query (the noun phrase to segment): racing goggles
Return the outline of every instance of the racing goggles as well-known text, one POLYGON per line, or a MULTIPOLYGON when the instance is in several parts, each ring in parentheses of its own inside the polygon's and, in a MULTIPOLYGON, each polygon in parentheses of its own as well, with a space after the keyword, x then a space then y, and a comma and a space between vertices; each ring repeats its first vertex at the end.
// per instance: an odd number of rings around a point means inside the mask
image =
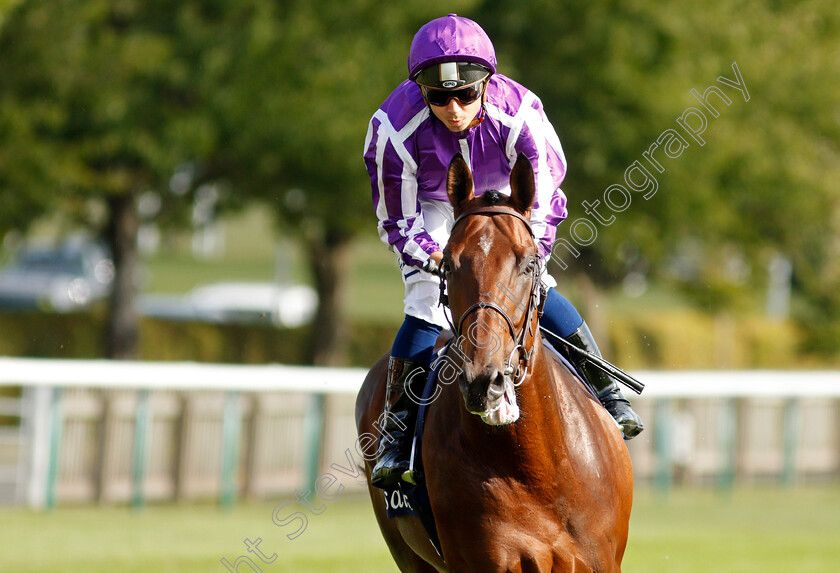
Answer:
POLYGON ((438 89, 420 85, 424 97, 430 105, 442 107, 447 105, 450 99, 454 98, 458 100, 461 105, 465 106, 473 103, 479 99, 482 95, 485 82, 486 81, 482 80, 471 85, 456 89, 438 89))

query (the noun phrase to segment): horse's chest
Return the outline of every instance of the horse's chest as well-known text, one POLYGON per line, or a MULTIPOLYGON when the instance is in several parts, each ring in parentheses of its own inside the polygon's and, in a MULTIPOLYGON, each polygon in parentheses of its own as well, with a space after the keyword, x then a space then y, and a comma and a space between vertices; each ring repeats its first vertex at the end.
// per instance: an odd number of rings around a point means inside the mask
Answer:
POLYGON ((538 512, 529 515, 511 516, 501 519, 488 519, 480 521, 467 520, 455 531, 440 531, 441 539, 447 539, 445 549, 451 571, 465 572, 498 573, 513 571, 526 571, 536 573, 586 573, 596 570, 591 564, 596 560, 570 532, 538 512), (458 555, 453 559, 453 553, 458 555))
POLYGON ((570 518, 571 512, 556 492, 552 502, 546 490, 514 482, 509 479, 497 478, 482 482, 481 486, 450 488, 454 494, 438 500, 434 508, 440 537, 445 546, 449 546, 463 562, 456 565, 448 562, 454 571, 479 571, 483 572, 530 571, 541 573, 587 572, 597 570, 589 565, 600 560, 591 550, 593 546, 587 532, 570 518))

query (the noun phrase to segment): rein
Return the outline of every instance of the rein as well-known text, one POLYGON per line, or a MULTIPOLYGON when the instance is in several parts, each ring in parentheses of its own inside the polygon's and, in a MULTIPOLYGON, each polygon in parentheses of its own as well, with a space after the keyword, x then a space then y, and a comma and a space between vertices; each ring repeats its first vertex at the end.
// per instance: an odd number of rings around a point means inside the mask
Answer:
MULTIPOLYGON (((532 317, 535 312, 541 317, 546 294, 541 286, 539 265, 535 265, 531 272, 532 284, 522 330, 517 334, 513 321, 507 311, 498 304, 491 301, 479 301, 468 307, 460 317, 456 327, 448 314, 444 313, 456 338, 459 339, 464 321, 470 314, 480 309, 490 309, 500 314, 505 321, 515 345, 505 363, 504 376, 514 375, 514 386, 520 386, 527 374, 534 347, 536 343, 536 334, 531 327, 532 317), (519 350, 519 364, 514 372, 513 355, 519 350), (532 342, 530 350, 525 348, 526 339, 528 334, 532 334, 532 342)), ((475 209, 463 213, 454 221, 451 233, 459 223, 471 216, 480 215, 488 216, 505 215, 516 218, 523 222, 532 238, 535 238, 530 222, 521 214, 508 208, 488 206, 475 209)), ((440 304, 451 311, 446 293, 446 280, 444 275, 440 277, 440 304)))

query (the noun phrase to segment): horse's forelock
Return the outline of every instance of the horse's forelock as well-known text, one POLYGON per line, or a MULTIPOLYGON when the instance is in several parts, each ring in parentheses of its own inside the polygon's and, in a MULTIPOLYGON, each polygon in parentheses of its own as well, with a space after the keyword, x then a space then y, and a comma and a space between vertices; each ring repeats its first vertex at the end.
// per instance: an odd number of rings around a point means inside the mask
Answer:
POLYGON ((502 204, 509 198, 498 190, 489 190, 480 195, 481 202, 485 205, 490 206, 494 206, 502 204))

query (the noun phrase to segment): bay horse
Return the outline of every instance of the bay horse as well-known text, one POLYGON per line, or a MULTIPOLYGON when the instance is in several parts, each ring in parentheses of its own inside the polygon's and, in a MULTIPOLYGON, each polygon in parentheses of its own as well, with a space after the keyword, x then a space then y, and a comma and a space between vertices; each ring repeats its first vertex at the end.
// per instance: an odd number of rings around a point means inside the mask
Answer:
MULTIPOLYGON (((539 266, 529 219, 535 191, 534 171, 527 157, 520 155, 511 171, 511 196, 492 191, 474 198, 472 173, 459 153, 448 169, 447 191, 456 216, 444 256, 444 269, 456 343, 448 347, 445 358, 458 366, 457 378, 438 382, 435 398, 426 411, 422 449, 426 483, 442 552, 438 554, 418 517, 387 518, 383 491, 370 485, 370 473, 375 460, 366 458, 365 467, 375 515, 390 552, 402 572, 425 573, 443 572, 620 573, 628 532, 633 486, 630 457, 614 420, 550 348, 544 347, 538 326, 539 266), (508 304, 499 304, 501 290, 507 294, 508 304), (516 297, 521 305, 509 303, 516 297)), ((386 354, 370 370, 356 399, 356 421, 360 438, 378 434, 377 420, 383 409, 388 358, 386 354)))

